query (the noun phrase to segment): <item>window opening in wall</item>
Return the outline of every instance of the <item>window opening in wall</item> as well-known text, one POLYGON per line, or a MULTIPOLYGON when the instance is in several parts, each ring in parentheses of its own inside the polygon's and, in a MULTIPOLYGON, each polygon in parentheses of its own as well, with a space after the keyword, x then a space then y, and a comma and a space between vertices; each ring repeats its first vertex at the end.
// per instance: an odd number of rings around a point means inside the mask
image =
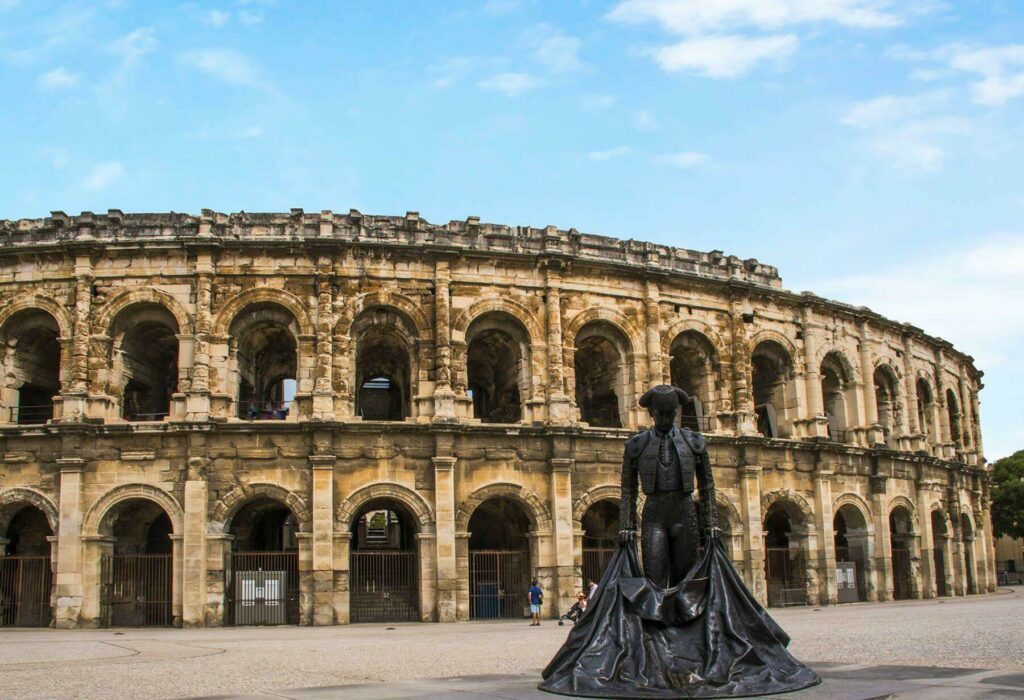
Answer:
POLYGON ((932 394, 929 384, 922 378, 918 378, 916 385, 918 427, 921 433, 927 437, 931 437, 933 433, 932 428, 932 418, 934 411, 932 394))
POLYGON ((577 335, 574 360, 576 399, 582 421, 592 426, 617 428, 622 427, 623 403, 626 389, 624 340, 618 337, 619 332, 607 323, 597 322, 586 325, 577 335))
POLYGON ((706 404, 711 398, 714 387, 714 378, 715 353, 713 347, 706 337, 695 331, 684 331, 673 340, 670 350, 670 375, 672 384, 684 390, 690 398, 680 409, 680 426, 700 431, 712 431, 710 411, 706 404))
POLYGON ((395 313, 382 309, 375 309, 362 316, 353 326, 357 338, 356 349, 356 377, 357 381, 356 412, 363 420, 402 421, 409 415, 412 347, 403 320, 395 313))
POLYGON ((297 328, 293 317, 285 308, 273 303, 262 303, 249 306, 232 323, 231 338, 237 338, 236 360, 238 377, 238 417, 250 420, 282 420, 288 417, 294 397, 297 377, 297 328))
POLYGON ((178 356, 179 348, 177 322, 169 311, 157 304, 140 304, 123 311, 114 321, 114 338, 118 356, 114 364, 121 369, 122 417, 131 421, 160 420, 169 415, 172 396, 178 390, 178 356))
POLYGON ((947 415, 950 432, 950 439, 957 448, 962 448, 961 414, 956 396, 952 389, 946 390, 946 401, 947 415))
POLYGON ((763 341, 755 347, 751 357, 752 369, 752 390, 758 431, 765 437, 774 438, 785 437, 789 434, 788 407, 791 392, 792 364, 789 355, 783 347, 774 341, 763 341))
POLYGON ((842 362, 836 354, 828 353, 823 361, 820 369, 822 398, 824 411, 828 421, 828 434, 830 439, 837 442, 847 442, 847 435, 848 417, 853 414, 852 406, 848 406, 850 380, 847 372, 842 362))
POLYGON ((514 423, 522 420, 521 387, 528 385, 526 361, 529 346, 526 334, 518 322, 508 315, 500 312, 493 312, 481 316, 473 321, 467 330, 467 391, 472 400, 474 416, 485 423, 514 423))
POLYGON ((3 339, 6 346, 4 406, 8 412, 7 419, 11 422, 22 424, 33 424, 44 423, 53 418, 54 399, 60 392, 60 372, 61 350, 57 323, 50 314, 41 310, 29 309, 15 314, 3 327, 3 339))
POLYGON ((880 365, 874 370, 873 377, 878 418, 878 422, 883 432, 883 443, 890 449, 896 449, 897 429, 902 426, 901 409, 897 395, 898 380, 893 370, 887 365, 880 365))

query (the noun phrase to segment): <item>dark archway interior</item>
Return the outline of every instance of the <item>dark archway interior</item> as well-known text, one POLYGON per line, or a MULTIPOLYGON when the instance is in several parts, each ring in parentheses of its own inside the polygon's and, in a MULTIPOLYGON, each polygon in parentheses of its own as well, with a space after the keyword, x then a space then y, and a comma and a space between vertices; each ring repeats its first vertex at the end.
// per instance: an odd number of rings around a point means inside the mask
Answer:
POLYGON ((13 364, 12 369, 18 394, 18 405, 11 408, 11 420, 21 424, 43 423, 53 417, 53 400, 60 390, 60 369, 61 349, 59 339, 59 328, 52 315, 40 310, 27 310, 14 315, 4 330, 4 340, 13 353, 13 364))
POLYGON ((766 516, 764 529, 766 547, 773 548, 782 548, 789 547, 790 543, 790 535, 792 531, 792 526, 789 514, 785 512, 782 508, 773 505, 766 516))
POLYGON ((901 424, 900 408, 897 389, 898 381, 893 371, 885 365, 881 365, 874 370, 873 378, 879 426, 882 426, 884 443, 890 448, 895 448, 896 431, 901 424))
POLYGON ((889 514, 889 520, 890 534, 895 544, 898 538, 902 541, 905 538, 913 536, 913 528, 912 519, 910 514, 904 506, 895 506, 889 514))
POLYGON ((494 497, 482 503, 475 509, 467 527, 470 533, 469 546, 471 550, 494 549, 519 550, 528 550, 529 544, 530 521, 520 505, 507 497, 494 497))
POLYGON ((291 510, 285 504, 270 498, 264 497, 253 500, 241 508, 231 521, 230 534, 234 536, 233 548, 237 552, 276 552, 297 551, 297 521, 291 510))
POLYGON ((352 522, 352 551, 411 551, 415 549, 417 528, 415 519, 409 512, 408 508, 401 503, 392 499, 375 499, 363 506, 352 522))
POLYGON ((680 410, 680 425, 695 430, 705 430, 709 427, 704 423, 705 404, 709 401, 712 388, 710 380, 713 352, 709 342, 701 335, 693 331, 687 331, 677 336, 670 349, 670 374, 672 385, 683 389, 691 399, 680 410))
POLYGON ((179 346, 176 321, 171 313, 163 307, 153 304, 145 304, 130 308, 118 316, 115 322, 115 335, 121 337, 119 349, 124 368, 124 380, 122 402, 122 416, 128 420, 159 420, 169 414, 171 398, 178 388, 178 358, 179 346))
POLYGON ((780 417, 786 409, 786 396, 785 387, 791 373, 791 364, 789 356, 783 347, 773 341, 763 341, 756 346, 751 356, 752 372, 752 391, 758 431, 766 437, 773 438, 783 437, 780 417))
POLYGON ((290 408, 289 384, 297 379, 297 342, 294 318, 285 308, 271 302, 249 305, 232 323, 231 333, 238 341, 236 358, 239 381, 238 405, 239 417, 249 419, 285 419, 290 408))
POLYGON ((475 417, 486 423, 508 423, 519 422, 522 417, 519 381, 523 362, 518 342, 505 330, 490 328, 477 333, 469 343, 467 354, 467 365, 468 387, 472 397, 475 417))
POLYGON ((141 497, 124 501, 115 506, 113 513, 109 515, 106 528, 114 541, 114 555, 139 554, 169 554, 172 550, 172 525, 169 517, 162 507, 154 502, 141 497))
POLYGON ((849 541, 847 537, 847 531, 846 520, 841 511, 835 514, 833 525, 834 531, 834 541, 836 550, 849 547, 849 541))
POLYGON ((410 390, 410 379, 411 369, 409 344, 394 327, 387 325, 393 314, 384 314, 385 321, 370 326, 359 338, 357 345, 356 371, 358 392, 356 409, 359 416, 366 420, 401 421, 409 414, 408 401, 410 390))
POLYGON ((616 345, 607 338, 597 335, 591 335, 578 342, 575 352, 575 372, 576 402, 581 414, 581 420, 592 426, 618 428, 622 426, 618 395, 622 369, 622 357, 616 345))
POLYGON ((929 385, 923 378, 919 378, 916 383, 918 423, 918 426, 921 433, 927 436, 931 436, 932 432, 932 423, 933 399, 931 390, 929 385))
POLYGON ((952 389, 947 389, 946 394, 946 398, 947 416, 949 425, 951 441, 959 448, 961 441, 961 419, 959 405, 955 394, 952 389))
POLYGON ((846 394, 849 381, 845 368, 836 355, 829 353, 823 360, 820 370, 821 389, 823 402, 823 409, 828 420, 828 430, 831 438, 841 440, 848 424, 846 400, 846 394))
POLYGON ((51 556, 51 543, 46 539, 54 534, 45 514, 37 507, 30 505, 26 505, 16 512, 10 519, 5 536, 8 541, 5 550, 6 556, 51 556))
POLYGON ((618 538, 620 511, 619 503, 609 500, 603 500, 591 505, 584 514, 581 523, 584 532, 583 541, 583 547, 613 547, 618 538))

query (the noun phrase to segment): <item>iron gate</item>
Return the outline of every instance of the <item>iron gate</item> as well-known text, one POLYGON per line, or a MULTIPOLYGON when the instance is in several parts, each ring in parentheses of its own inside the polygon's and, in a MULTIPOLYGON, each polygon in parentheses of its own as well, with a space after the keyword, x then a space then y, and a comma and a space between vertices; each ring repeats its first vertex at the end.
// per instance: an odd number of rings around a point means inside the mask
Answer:
POLYGON ((245 625, 268 625, 299 624, 299 581, 297 552, 236 552, 228 555, 227 564, 225 568, 228 624, 240 626, 245 625))
POLYGON ((152 627, 169 626, 173 625, 172 602, 172 554, 128 554, 124 555, 104 555, 101 559, 101 624, 106 627, 152 627))
POLYGON ((936 597, 945 597, 948 595, 946 587, 944 551, 939 547, 936 547, 933 551, 933 556, 935 575, 936 597))
POLYGON ((765 552, 768 599, 769 606, 781 606, 808 603, 806 587, 804 580, 804 559, 802 551, 785 548, 766 548, 765 552))
POLYGON ((615 551, 615 548, 591 547, 583 547, 583 565, 582 569, 584 592, 586 592, 586 585, 588 580, 592 580, 596 583, 600 582, 605 571, 615 551))
POLYGON ((910 553, 909 549, 898 548, 894 547, 892 551, 893 580, 894 584, 893 593, 894 600, 912 599, 911 580, 910 553))
POLYGON ((52 577, 51 561, 49 557, 24 556, 9 556, 0 558, 0 627, 48 627, 52 619, 51 595, 52 577))
POLYGON ((398 622, 419 620, 417 561, 416 553, 411 551, 378 551, 360 552, 351 553, 350 600, 350 622, 398 622))
POLYGON ((474 619, 519 618, 526 617, 528 608, 527 595, 530 583, 529 568, 529 553, 521 550, 478 550, 470 552, 470 617, 474 619))

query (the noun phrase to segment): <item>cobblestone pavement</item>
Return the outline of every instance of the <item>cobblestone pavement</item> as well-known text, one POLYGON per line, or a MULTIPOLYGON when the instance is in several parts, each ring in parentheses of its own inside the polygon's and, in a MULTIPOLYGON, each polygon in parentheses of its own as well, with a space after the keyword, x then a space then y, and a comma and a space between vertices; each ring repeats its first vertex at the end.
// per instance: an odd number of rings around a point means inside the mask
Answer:
MULTIPOLYGON (((143 698, 277 693, 287 697, 446 697, 456 690, 451 684, 464 681, 483 696, 530 697, 540 671, 562 642, 568 629, 547 620, 539 629, 519 621, 462 623, 453 625, 417 624, 179 630, 0 630, 0 697, 143 698), (445 679, 424 683, 408 683, 422 679, 445 679)), ((1024 588, 1018 587, 992 595, 926 601, 772 610, 773 614, 793 638, 791 649, 798 658, 821 668, 827 684, 804 698, 832 696, 860 697, 906 691, 907 697, 966 697, 975 692, 935 684, 934 678, 965 677, 972 688, 986 688, 986 698, 1024 694, 1024 673, 994 675, 1020 683, 1012 693, 992 680, 993 674, 966 673, 951 669, 1024 671, 1024 588), (838 692, 862 676, 880 681, 862 691, 838 692), (879 666, 942 667, 923 671, 879 670, 879 666)))

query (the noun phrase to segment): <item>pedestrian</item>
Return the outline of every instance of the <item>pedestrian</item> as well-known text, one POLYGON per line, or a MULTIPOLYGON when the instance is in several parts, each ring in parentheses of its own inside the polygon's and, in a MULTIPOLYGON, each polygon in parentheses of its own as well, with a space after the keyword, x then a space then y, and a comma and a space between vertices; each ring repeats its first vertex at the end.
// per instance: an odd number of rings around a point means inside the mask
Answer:
POLYGON ((538 579, 533 579, 532 584, 528 591, 528 599, 532 616, 532 621, 530 626, 540 626, 540 615, 543 598, 543 592, 538 583, 538 579))
POLYGON ((592 579, 589 579, 587 583, 588 588, 587 597, 588 602, 592 601, 598 586, 596 582, 592 579))

